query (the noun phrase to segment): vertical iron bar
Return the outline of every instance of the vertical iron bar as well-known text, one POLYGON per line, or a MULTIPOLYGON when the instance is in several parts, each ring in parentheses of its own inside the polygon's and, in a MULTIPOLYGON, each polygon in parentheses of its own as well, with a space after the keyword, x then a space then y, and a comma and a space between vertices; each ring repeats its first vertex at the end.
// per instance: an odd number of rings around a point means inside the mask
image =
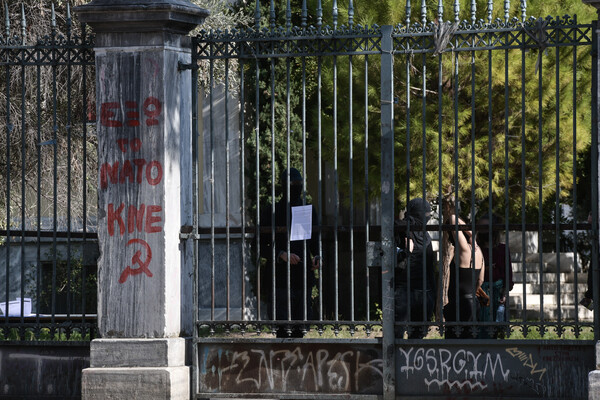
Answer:
POLYGON ((444 7, 443 0, 439 0, 438 3, 437 17, 440 24, 443 23, 443 19, 444 7))
MULTIPOLYGON (((599 76, 600 69, 598 67, 598 63, 600 59, 598 55, 598 36, 600 33, 598 30, 598 22, 596 19, 592 24, 592 109, 592 139, 591 144, 592 155, 591 166, 592 182, 596 182, 596 185, 592 185, 592 258, 593 303, 596 305, 600 304, 600 287, 598 283, 599 266, 598 259, 599 250, 598 221, 599 215, 598 211, 599 207, 598 184, 599 167, 598 162, 598 147, 599 143, 598 138, 599 130, 599 112, 598 108, 600 104, 598 100, 599 76)), ((594 338, 596 341, 600 340, 600 307, 594 306, 594 338)))
MULTIPOLYGON (((458 52, 453 52, 454 58, 454 69, 453 74, 454 80, 453 84, 454 92, 454 130, 453 134, 454 174, 453 184, 454 200, 454 214, 458 217, 459 200, 458 165, 458 160, 459 156, 458 151, 458 137, 459 133, 458 108, 458 92, 459 88, 458 81, 458 68, 459 70, 458 56, 458 52)), ((457 242, 455 239, 454 252, 454 257, 455 270, 454 272, 458 283, 459 269, 460 265, 459 264, 457 248, 457 242)), ((459 303, 457 300, 455 308, 456 321, 460 321, 460 316, 459 303)), ((455 218, 455 238, 458 238, 458 218, 455 218)), ((458 285, 455 285, 455 299, 459 299, 459 289, 458 285)), ((462 327, 458 327, 457 331, 463 328, 462 327)), ((456 2, 455 4, 455 14, 456 12, 456 2)))
MULTIPOLYGON (((302 79, 302 131, 302 175, 303 179, 302 186, 302 206, 306 205, 307 170, 306 159, 306 79, 306 58, 302 57, 301 61, 302 79)), ((312 266, 312 260, 307 255, 307 243, 305 239, 303 242, 303 251, 304 271, 303 275, 304 281, 303 304, 304 302, 304 313, 303 318, 305 322, 308 318, 308 310, 311 305, 310 301, 306 299, 312 298, 309 292, 312 288, 308 286, 308 278, 307 274, 312 274, 314 278, 314 272, 312 266), (310 268, 307 269, 307 263, 310 268)), ((306 333, 306 325, 302 330, 306 333)), ((313 236, 316 232, 311 232, 313 236)), ((314 226, 314 221, 311 222, 314 226)), ((316 255, 312 254, 313 258, 316 255)))
MULTIPOLYGON (((525 155, 526 111, 525 103, 526 61, 525 54, 526 50, 524 46, 521 49, 521 210, 525 210, 525 199, 527 183, 526 179, 525 170, 526 166, 525 155)), ((522 264, 522 297, 523 301, 522 308, 522 315, 523 323, 522 328, 524 337, 527 337, 528 327, 527 322, 528 318, 527 311, 527 264, 525 259, 526 249, 526 233, 525 229, 526 219, 526 213, 521 211, 521 222, 522 244, 521 252, 522 264)), ((523 39, 526 33, 522 33, 523 39)))
POLYGON ((526 20, 527 16, 527 1, 525 0, 521 0, 521 18, 523 22, 526 20))
MULTIPOLYGON (((573 194, 572 207, 574 242, 573 252, 576 256, 574 258, 574 297, 578 302, 579 298, 578 281, 579 270, 578 256, 578 231, 577 227, 578 195, 576 180, 577 172, 577 102, 577 46, 573 46, 573 66, 572 71, 573 91, 572 96, 573 116, 572 120, 573 126, 572 130, 573 150, 572 154, 573 162, 572 166, 573 182, 573 194)), ((577 339, 581 331, 578 311, 576 311, 574 316, 575 320, 575 333, 577 339)))
POLYGON ((350 299, 350 313, 351 321, 355 321, 354 298, 354 203, 353 166, 353 86, 353 60, 351 54, 349 57, 349 191, 350 201, 349 205, 350 213, 349 212, 350 236, 350 299))
MULTIPOLYGON (((224 100, 225 138, 225 196, 226 210, 225 214, 226 234, 226 316, 226 320, 230 321, 230 309, 231 303, 230 299, 231 293, 230 283, 231 267, 231 261, 230 252, 231 248, 230 225, 230 155, 229 132, 229 59, 225 58, 224 100)), ((242 303, 244 301, 242 297, 242 303)))
POLYGON ((260 0, 256 0, 255 4, 254 23, 254 28, 256 32, 260 31, 260 20, 261 16, 260 7, 260 0))
MULTIPOLYGON (((505 98, 504 111, 505 116, 504 125, 504 139, 505 149, 504 166, 505 178, 504 195, 505 213, 504 217, 505 229, 505 276, 504 287, 505 303, 505 320, 510 323, 510 280, 506 280, 511 276, 510 272, 512 268, 510 260, 509 233, 508 225, 509 221, 509 143, 508 139, 509 135, 509 56, 509 50, 505 48, 504 57, 504 70, 505 74, 504 79, 504 94, 505 98)), ((508 334, 509 325, 504 327, 506 333, 508 334)), ((490 256, 487 260, 491 260, 490 256)))
MULTIPOLYGON (((476 263, 476 250, 477 244, 475 238, 476 231, 475 228, 475 135, 476 127, 475 104, 475 53, 474 50, 471 54, 471 209, 470 213, 471 225, 471 248, 472 282, 478 282, 478 277, 475 272, 477 266, 476 263)), ((476 20, 475 14, 476 10, 475 0, 472 0, 472 6, 471 10, 472 16, 472 23, 474 24, 476 20)), ((477 316, 475 304, 476 303, 472 302, 472 314, 477 316)), ((473 298, 476 298, 476 284, 472 290, 473 298)), ((476 337, 476 332, 473 332, 473 337, 476 337)))
POLYGON ((338 20, 338 9, 337 0, 333 0, 332 15, 333 21, 333 25, 334 31, 337 30, 338 20))
POLYGON ((392 38, 393 26, 386 25, 381 28, 382 35, 381 48, 381 181, 381 203, 382 215, 381 219, 382 261, 382 291, 383 329, 382 347, 383 363, 383 400, 395 400, 395 363, 394 332, 394 269, 396 264, 394 246, 394 174, 393 170, 394 164, 394 136, 393 79, 393 42, 392 38))
MULTIPOLYGON (((286 56, 286 139, 287 145, 286 150, 286 160, 287 182, 285 190, 287 190, 286 219, 286 228, 288 229, 287 238, 287 291, 288 295, 287 299, 288 315, 288 321, 292 320, 291 303, 291 284, 290 280, 291 272, 291 261, 290 259, 291 249, 289 229, 291 226, 290 203, 290 174, 291 162, 290 158, 291 142, 291 119, 290 96, 290 58, 286 56)), ((302 260, 303 269, 306 270, 306 260, 302 260)), ((305 290, 305 285, 302 286, 305 290)))
MULTIPOLYGON (((440 254, 438 262, 438 276, 436 313, 436 317, 439 323, 438 330, 440 336, 444 334, 443 302, 443 290, 444 252, 442 235, 443 213, 443 209, 442 166, 442 147, 443 125, 443 97, 442 93, 443 87, 443 72, 442 53, 438 54, 438 111, 437 109, 438 117, 438 206, 438 249, 440 254)), ((443 13, 443 2, 440 0, 439 17, 440 23, 443 13)))
POLYGON ((354 9, 353 0, 349 0, 348 13, 348 23, 349 27, 353 27, 354 23, 354 9))
POLYGON ((456 23, 460 22, 460 4, 459 0, 455 0, 454 5, 454 20, 456 23))
MULTIPOLYGON (((555 234, 557 270, 557 287, 558 321, 557 333, 560 338, 562 335, 562 307, 560 277, 561 268, 560 263, 561 250, 560 245, 560 233, 561 213, 560 194, 561 190, 560 179, 560 168, 559 164, 560 158, 560 76, 560 55, 559 53, 560 47, 556 47, 556 86, 555 90, 556 96, 556 128, 555 136, 556 144, 555 175, 556 185, 555 194, 556 198, 555 211, 555 234)), ((575 269, 574 274, 578 273, 575 269)), ((576 305, 576 312, 578 311, 576 305)))
MULTIPOLYGON (((538 238, 539 270, 540 296, 540 334, 545 330, 544 303, 543 299, 544 293, 543 270, 543 206, 543 133, 543 62, 543 58, 539 56, 538 85, 538 188, 538 238)), ((541 48, 537 51, 541 52, 541 48)))
POLYGON ((505 0, 504 3, 504 18, 505 22, 508 22, 510 18, 510 0, 505 0))
MULTIPOLYGON (((26 220, 26 195, 25 191, 26 179, 25 165, 26 161, 26 147, 25 143, 26 137, 26 125, 25 121, 26 117, 25 109, 26 95, 26 86, 27 88, 25 69, 25 55, 22 49, 19 52, 21 60, 21 229, 21 259, 20 278, 21 282, 20 287, 20 317, 21 324, 24 324, 24 308, 25 286, 25 240, 26 220)), ((23 340, 24 333, 21 327, 19 337, 23 340)), ((10 280, 10 275, 5 278, 10 280)), ((6 310, 10 309, 7 304, 6 310)))
MULTIPOLYGON (((255 94, 255 153, 255 171, 256 177, 255 182, 256 216, 256 223, 255 232, 257 251, 260 255, 261 247, 261 226, 262 222, 261 217, 260 190, 260 109, 260 92, 259 88, 260 76, 259 59, 257 58, 254 65, 255 71, 255 86, 254 90, 255 94)), ((257 289, 257 309, 258 321, 263 319, 261 303, 263 299, 261 293, 263 289, 261 284, 262 278, 260 257, 257 257, 256 261, 257 275, 256 279, 257 289)), ((261 254, 261 256, 268 259, 267 254, 261 254)), ((256 0, 258 8, 259 0, 256 0)), ((242 120, 241 122, 242 126, 244 123, 242 120)))
MULTIPOLYGON (((71 50, 69 46, 67 50, 67 112, 67 124, 66 128, 67 138, 67 255, 66 259, 67 265, 67 318, 70 319, 70 315, 72 311, 72 303, 71 299, 72 293, 72 281, 71 277, 72 273, 72 240, 71 236, 72 224, 72 208, 71 195, 72 191, 71 182, 72 170, 71 166, 72 148, 72 128, 71 107, 72 103, 71 96, 71 78, 72 74, 71 61, 71 50)), ((71 42, 71 25, 70 10, 67 2, 67 41, 71 42)), ((83 263, 83 256, 80 261, 83 263)))
MULTIPOLYGON (((364 189, 365 203, 365 243, 369 243, 370 239, 370 211, 369 188, 369 114, 368 110, 369 104, 368 70, 369 71, 368 55, 365 55, 364 77, 365 81, 364 94, 365 98, 364 115, 364 130, 365 140, 364 155, 365 159, 364 163, 365 183, 364 189)), ((366 320, 370 322, 370 269, 368 259, 366 259, 366 320)))
POLYGON ((271 150, 271 243, 272 255, 271 253, 272 271, 271 277, 272 295, 272 319, 277 320, 276 309, 276 257, 277 257, 275 245, 275 192, 275 127, 275 59, 271 57, 270 68, 271 75, 270 108, 271 150))
POLYGON ((427 23, 427 7, 426 0, 422 0, 421 3, 421 22, 424 27, 427 23))
POLYGON ((210 49, 211 56, 209 64, 210 78, 210 91, 209 95, 210 111, 210 125, 209 127, 210 131, 209 135, 210 147, 210 180, 211 190, 210 194, 211 200, 211 253, 211 322, 215 320, 215 291, 216 287, 215 280, 215 202, 215 189, 214 176, 215 178, 214 157, 214 102, 213 95, 215 87, 214 78, 214 60, 212 57, 214 54, 214 45, 211 44, 210 49))
MULTIPOLYGON (((239 123, 240 135, 240 160, 239 164, 240 172, 240 186, 239 186, 241 201, 241 208, 240 212, 241 216, 241 280, 242 287, 241 316, 241 320, 245 320, 246 310, 246 250, 246 215, 245 164, 246 166, 245 157, 245 95, 245 60, 241 57, 239 66, 240 76, 240 119, 239 123)), ((256 269, 260 268, 260 264, 258 264, 256 269)))
POLYGON ((301 20, 301 26, 304 30, 307 26, 307 15, 308 17, 307 5, 306 0, 302 0, 301 20))
MULTIPOLYGON (((427 56, 423 52, 422 59, 422 118, 421 116, 422 122, 422 198, 427 201, 427 179, 426 181, 427 161, 427 65, 426 67, 427 56)), ((422 277, 422 291, 425 294, 427 290, 427 281, 428 277, 427 270, 427 252, 425 248, 423 254, 422 277)), ((427 313, 427 296, 424 294, 422 301, 422 311, 424 318, 423 324, 430 322, 426 319, 429 317, 427 313)), ((423 220, 423 238, 427 234, 426 225, 423 220)), ((427 332, 429 326, 421 327, 423 333, 427 332)))
MULTIPOLYGON (((53 258, 52 285, 52 322, 53 328, 50 333, 54 334, 54 327, 56 310, 57 270, 57 254, 58 206, 57 202, 58 192, 58 172, 57 168, 58 160, 57 148, 58 144, 57 107, 58 103, 57 98, 57 47, 53 47, 52 52, 52 77, 53 81, 52 88, 52 104, 53 118, 52 116, 53 126, 52 130, 53 132, 53 230, 52 253, 53 258)), ((57 45, 56 34, 56 19, 54 7, 54 3, 52 3, 51 13, 52 17, 52 27, 51 36, 53 45, 57 45)))
MULTIPOLYGON (((410 151, 412 143, 411 142, 411 130, 412 126, 411 121, 411 114, 412 110, 411 105, 411 78, 412 54, 407 55, 406 68, 406 147, 406 172, 407 177, 406 182, 406 205, 407 207, 411 197, 410 186, 410 178, 409 174, 411 163, 411 155, 410 151)), ((412 309, 410 292, 414 289, 411 286, 411 257, 406 258, 407 263, 406 270, 406 307, 407 313, 406 320, 411 322, 412 316, 412 309)), ((409 220, 406 229, 406 237, 410 237, 410 232, 412 228, 409 220)))
MULTIPOLYGON (((6 85, 6 142, 6 199, 6 229, 7 233, 6 239, 7 243, 6 260, 6 295, 5 303, 7 311, 5 315, 6 331, 8 333, 8 325, 9 321, 8 316, 8 309, 10 297, 10 279, 7 278, 10 276, 10 258, 11 248, 10 244, 11 240, 11 215, 10 211, 11 207, 11 164, 10 160, 11 154, 10 150, 12 126, 10 118, 10 65, 7 63, 5 67, 6 77, 5 83, 6 85)), ((5 16, 6 34, 7 38, 10 38, 10 23, 7 3, 4 3, 5 7, 5 16)))
MULTIPOLYGON (((88 97, 87 84, 87 69, 86 65, 82 65, 82 93, 84 101, 83 102, 86 106, 82 108, 82 168, 83 172, 82 181, 82 229, 83 233, 82 244, 83 251, 82 252, 83 257, 85 260, 85 249, 87 249, 87 171, 87 121, 88 123, 87 114, 88 97)), ((82 296, 81 305, 82 311, 81 320, 82 324, 85 324, 86 311, 86 289, 87 271, 84 264, 81 273, 82 291, 81 298, 82 296)), ((86 28, 84 24, 81 25, 82 39, 82 44, 87 42, 86 37, 86 28)), ((92 335, 90 331, 90 340, 92 335)))
MULTIPOLYGON (((333 56, 333 150, 334 185, 334 204, 335 208, 334 223, 334 283, 335 287, 334 292, 334 319, 336 323, 339 319, 339 253, 338 255, 339 247, 339 225, 338 217, 339 213, 339 197, 338 162, 338 146, 337 142, 338 138, 338 132, 337 128, 338 122, 338 111, 337 107, 338 103, 338 96, 337 81, 338 77, 337 66, 337 56, 333 56)), ((333 331, 337 334, 338 330, 337 323, 333 331)))
MULTIPOLYGON (((41 110, 41 66, 38 62, 36 66, 36 109, 37 123, 36 130, 37 134, 36 138, 37 172, 37 184, 36 191, 37 195, 36 214, 37 229, 36 252, 36 323, 39 327, 40 319, 42 274, 41 255, 41 185, 42 177, 41 154, 42 147, 41 146, 42 139, 41 134, 41 123, 42 119, 41 110)), ((39 336, 39 331, 37 333, 39 336)))
MULTIPOLYGON (((319 256, 321 260, 319 264, 319 279, 318 283, 319 297, 319 321, 323 321, 323 299, 324 295, 323 290, 323 260, 322 231, 321 229, 322 225, 323 197, 322 188, 323 181, 322 176, 322 58, 320 55, 317 59, 317 116, 318 168, 318 212, 319 239, 318 243, 319 249, 319 256)), ((322 332, 322 327, 321 325, 318 332, 322 332)), ((322 0, 319 0, 319 8, 322 0)))
POLYGON ((405 9, 406 11, 406 17, 405 22, 407 27, 410 26, 411 20, 411 12, 412 14, 411 5, 411 1, 409 0, 407 0, 405 9))
MULTIPOLYGON (((488 52, 488 233, 487 231, 488 239, 488 272, 487 279, 489 283, 488 288, 490 299, 493 299, 495 295, 494 291, 495 289, 492 271, 493 267, 493 250, 495 243, 493 243, 494 232, 492 228, 494 228, 492 215, 493 205, 492 195, 493 191, 493 171, 492 148, 492 139, 493 135, 492 128, 492 114, 493 110, 492 103, 492 59, 493 55, 491 49, 488 52)), ((494 322, 493 314, 494 312, 494 305, 491 301, 488 314, 491 322, 494 322)), ((491 12, 488 5, 488 22, 491 23, 491 12)), ((505 91, 506 89, 506 81, 505 83, 505 91)))

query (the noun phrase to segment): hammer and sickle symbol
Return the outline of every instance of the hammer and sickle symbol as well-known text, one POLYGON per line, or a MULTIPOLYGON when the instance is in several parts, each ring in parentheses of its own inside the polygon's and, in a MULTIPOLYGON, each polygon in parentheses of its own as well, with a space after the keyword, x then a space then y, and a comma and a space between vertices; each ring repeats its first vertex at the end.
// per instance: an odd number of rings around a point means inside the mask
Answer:
POLYGON ((135 263, 140 266, 137 268, 132 268, 131 266, 127 266, 123 271, 119 279, 119 283, 123 283, 127 280, 130 275, 137 275, 143 272, 149 277, 154 276, 148 268, 148 267, 152 258, 152 252, 150 247, 147 242, 141 239, 132 239, 127 242, 126 247, 134 243, 138 243, 144 247, 147 255, 143 262, 141 258, 142 252, 141 250, 137 250, 133 256, 131 260, 132 267, 135 263))

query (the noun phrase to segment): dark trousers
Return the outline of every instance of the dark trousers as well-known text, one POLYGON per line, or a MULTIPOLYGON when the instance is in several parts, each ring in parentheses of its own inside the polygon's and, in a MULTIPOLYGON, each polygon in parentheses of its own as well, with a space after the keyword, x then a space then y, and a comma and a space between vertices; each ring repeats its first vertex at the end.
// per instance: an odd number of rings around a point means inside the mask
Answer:
MULTIPOLYGON (((433 312, 435 303, 434 290, 429 290, 415 289, 411 287, 409 295, 408 287, 405 284, 401 284, 396 287, 395 294, 395 316, 396 322, 408 321, 415 322, 430 322, 433 312), (423 311, 425 302, 425 313, 423 311), (410 320, 409 317, 409 309, 410 311, 410 320)), ((425 325, 421 327, 414 327, 409 330, 408 339, 421 339, 426 336, 429 327, 425 325)), ((395 333, 396 337, 403 337, 406 327, 396 325, 395 333)))

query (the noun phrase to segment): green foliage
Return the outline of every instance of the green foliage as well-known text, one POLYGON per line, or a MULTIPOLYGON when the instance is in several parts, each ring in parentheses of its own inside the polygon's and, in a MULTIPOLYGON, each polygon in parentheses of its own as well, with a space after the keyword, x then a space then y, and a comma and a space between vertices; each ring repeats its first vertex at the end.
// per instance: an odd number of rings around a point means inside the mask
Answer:
MULTIPOLYGON (((579 171, 572 157, 589 151, 591 136, 590 104, 591 68, 590 46, 581 46, 575 53, 572 47, 551 48, 539 55, 540 50, 524 51, 520 49, 453 53, 447 52, 442 55, 396 55, 394 59, 394 95, 398 102, 394 109, 396 190, 399 206, 403 207, 407 198, 423 195, 429 199, 458 200, 468 209, 475 200, 475 209, 486 209, 491 196, 493 211, 509 209, 509 215, 517 218, 521 212, 557 198, 565 200, 572 189, 579 171), (572 92, 575 79, 577 93, 572 92), (535 71, 540 59, 540 71, 535 71), (575 131, 578 139, 573 144, 575 131)), ((361 202, 363 188, 359 179, 364 175, 365 156, 368 156, 371 198, 379 195, 380 157, 379 133, 380 129, 380 72, 378 56, 367 60, 363 56, 345 57, 323 58, 323 109, 311 108, 309 126, 315 126, 319 113, 322 117, 324 158, 330 162, 339 159, 340 191, 348 193, 350 174, 355 178, 355 201, 361 202), (351 157, 353 171, 345 166, 351 157), (354 96, 348 96, 351 84, 354 96), (366 144, 366 128, 370 138, 366 144)), ((355 24, 395 24, 406 19, 395 2, 384 1, 375 3, 355 2, 355 24)), ((529 6, 528 15, 542 16, 578 12, 584 17, 578 23, 587 23, 594 14, 589 7, 576 0, 565 2, 540 2, 529 6)), ((477 18, 487 19, 487 2, 477 1, 477 18)), ((428 20, 436 20, 437 2, 428 1, 428 20)), ((494 17, 504 18, 503 1, 494 1, 494 17)), ((469 19, 470 1, 461 1, 461 17, 469 19)), ((444 19, 453 19, 453 5, 446 1, 444 19)), ((521 16, 519 2, 513 2, 510 16, 521 16)), ((420 6, 412 6, 412 21, 419 19, 420 6)), ((345 22, 346 12, 340 7, 340 24, 345 22)), ((331 10, 331 1, 324 1, 323 10, 331 10)))

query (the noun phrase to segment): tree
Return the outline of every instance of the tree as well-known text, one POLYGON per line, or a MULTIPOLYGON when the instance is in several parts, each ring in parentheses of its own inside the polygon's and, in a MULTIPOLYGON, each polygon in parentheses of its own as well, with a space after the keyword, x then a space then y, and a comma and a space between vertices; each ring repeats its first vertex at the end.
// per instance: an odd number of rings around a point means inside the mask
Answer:
MULTIPOLYGON (((571 47, 524 51, 520 49, 470 52, 446 52, 440 55, 396 55, 394 62, 394 94, 399 101, 395 109, 396 190, 399 206, 403 206, 409 197, 422 196, 451 203, 455 196, 466 209, 487 209, 490 205, 495 211, 508 209, 512 219, 557 197, 564 199, 577 179, 572 156, 588 151, 591 138, 588 89, 591 80, 590 45, 580 47, 575 56, 571 47), (574 123, 577 135, 576 148, 572 146, 574 123), (573 94, 573 78, 577 85, 577 92, 573 94), (577 71, 571 66, 577 59, 577 71), (539 59, 540 70, 534 72, 539 59)), ((352 76, 350 80, 348 57, 337 57, 337 92, 346 93, 350 81, 359 92, 356 98, 338 97, 336 122, 330 107, 323 107, 325 142, 329 150, 323 154, 334 155, 333 124, 338 123, 337 157, 341 160, 349 159, 349 119, 354 119, 353 146, 360 149, 365 146, 363 133, 365 103, 361 103, 365 88, 364 57, 354 55, 352 76), (349 114, 349 101, 353 102, 353 115, 349 114)), ((380 150, 378 142, 379 124, 379 61, 372 56, 368 65, 369 154, 371 196, 378 196, 380 150)), ((395 24, 406 19, 394 1, 374 3, 355 2, 354 24, 395 24)), ((578 1, 563 2, 538 2, 529 6, 526 14, 539 16, 564 14, 566 9, 585 18, 577 23, 588 23, 594 14, 590 8, 578 1)), ((333 105, 332 61, 328 58, 323 77, 324 104, 333 105)), ((477 1, 476 21, 464 21, 459 30, 482 25, 488 18, 487 1, 477 1)), ((431 27, 437 24, 438 2, 427 1, 427 19, 431 27)), ((354 151, 354 177, 362 176, 364 153, 354 151)), ((496 24, 504 22, 503 1, 494 1, 493 16, 499 18, 496 24)), ((347 191, 349 171, 342 166, 340 173, 341 191, 347 191)), ((537 35, 536 25, 532 20, 522 32, 524 37, 537 35)), ((512 2, 510 15, 521 19, 522 13, 520 2, 512 2)), ((454 20, 452 3, 445 1, 444 20, 454 20)), ((413 4, 411 22, 421 20, 421 4, 413 4)), ((469 16, 471 1, 461 1, 461 11, 469 16)), ((355 184, 355 198, 361 201, 360 185, 355 184)), ((340 20, 345 22, 347 11, 340 8, 340 20)), ((331 0, 323 3, 324 10, 331 10, 331 0)), ((319 109, 311 114, 314 122, 319 109)))

